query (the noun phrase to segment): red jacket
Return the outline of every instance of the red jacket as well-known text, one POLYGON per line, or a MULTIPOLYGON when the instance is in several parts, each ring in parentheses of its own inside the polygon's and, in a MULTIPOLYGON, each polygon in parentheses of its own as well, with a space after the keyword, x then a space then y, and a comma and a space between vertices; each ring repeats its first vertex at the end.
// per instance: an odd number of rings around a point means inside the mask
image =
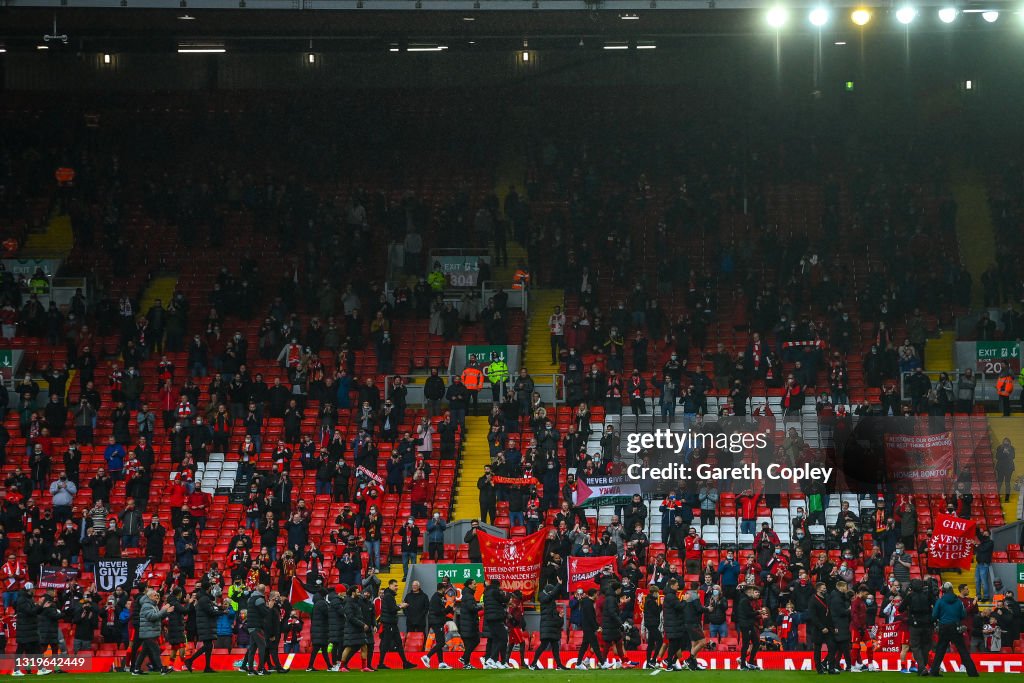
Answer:
POLYGON ((202 517, 207 515, 208 509, 212 502, 212 495, 197 489, 188 496, 188 504, 190 513, 194 517, 202 517))
POLYGON ((706 545, 706 542, 698 536, 692 536, 688 535, 684 540, 685 552, 685 560, 695 560, 699 562, 702 557, 702 551, 706 545))
POLYGON ((180 479, 173 480, 170 486, 169 505, 173 508, 179 508, 185 504, 187 495, 187 491, 180 479))
POLYGON ((859 597, 854 597, 851 601, 851 610, 850 614, 851 622, 851 627, 854 632, 867 630, 867 607, 865 601, 859 597))
POLYGON ((757 512, 760 496, 751 493, 742 495, 736 500, 739 506, 742 519, 748 521, 757 519, 757 512))

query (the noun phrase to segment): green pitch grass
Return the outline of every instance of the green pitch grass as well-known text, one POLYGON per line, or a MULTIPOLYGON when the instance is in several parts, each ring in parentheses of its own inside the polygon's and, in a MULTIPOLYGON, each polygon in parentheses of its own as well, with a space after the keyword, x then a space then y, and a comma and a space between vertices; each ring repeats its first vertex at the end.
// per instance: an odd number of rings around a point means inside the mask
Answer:
MULTIPOLYGON (((251 678, 240 672, 220 672, 206 675, 177 672, 162 677, 157 674, 149 674, 151 683, 163 682, 228 683, 228 681, 259 680, 269 681, 284 679, 279 683, 325 683, 353 678, 370 683, 394 682, 399 683, 443 683, 453 678, 463 682, 488 680, 497 683, 504 681, 512 682, 535 681, 539 683, 571 683, 578 681, 620 683, 624 681, 646 681, 653 678, 652 683, 668 683, 672 681, 688 681, 692 683, 749 683, 753 679, 765 679, 765 683, 810 683, 814 681, 847 681, 852 678, 861 683, 912 683, 918 679, 914 676, 896 673, 844 673, 837 677, 817 676, 814 672, 776 671, 748 672, 729 671, 663 672, 652 676, 652 671, 642 670, 552 671, 509 670, 411 670, 407 671, 380 671, 372 673, 351 672, 343 673, 293 671, 285 675, 272 674, 261 679, 251 678)), ((98 676, 111 683, 139 682, 139 678, 124 674, 68 674, 50 678, 50 683, 68 683, 75 681, 94 683, 98 676)), ((1023 680, 1020 674, 982 674, 980 680, 989 683, 1019 682, 1023 680)), ((969 680, 966 674, 947 673, 942 676, 949 683, 965 683, 969 680)))

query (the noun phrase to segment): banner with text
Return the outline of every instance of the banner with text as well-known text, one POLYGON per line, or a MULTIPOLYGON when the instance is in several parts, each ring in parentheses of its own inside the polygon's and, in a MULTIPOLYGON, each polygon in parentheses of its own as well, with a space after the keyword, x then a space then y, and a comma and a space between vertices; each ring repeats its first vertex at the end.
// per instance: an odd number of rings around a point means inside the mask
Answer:
POLYGON ((928 566, 936 568, 943 568, 966 569, 970 567, 974 551, 975 530, 976 522, 949 515, 940 514, 935 516, 933 523, 933 531, 928 543, 928 566))
POLYGON ((568 574, 567 589, 570 594, 579 589, 588 590, 586 589, 597 587, 593 579, 606 567, 610 567, 614 572, 615 564, 613 558, 603 556, 593 557, 580 557, 570 556, 568 560, 567 569, 568 574))
POLYGON ((73 580, 77 580, 80 574, 78 569, 73 567, 43 566, 40 570, 40 575, 37 587, 43 589, 64 589, 67 583, 73 580))
POLYGON ((886 467, 889 481, 895 484, 916 484, 933 485, 939 488, 954 476, 954 452, 952 436, 948 431, 937 434, 913 434, 887 433, 884 438, 886 467))
POLYGON ((525 597, 533 596, 536 590, 543 559, 543 553, 547 534, 547 530, 541 530, 524 538, 506 539, 490 535, 479 529, 477 531, 486 579, 500 581, 502 590, 509 592, 519 590, 525 597))
POLYGON ((150 564, 150 559, 112 559, 110 560, 101 560, 96 563, 94 573, 97 586, 100 591, 109 592, 122 585, 132 586, 142 578, 150 564))

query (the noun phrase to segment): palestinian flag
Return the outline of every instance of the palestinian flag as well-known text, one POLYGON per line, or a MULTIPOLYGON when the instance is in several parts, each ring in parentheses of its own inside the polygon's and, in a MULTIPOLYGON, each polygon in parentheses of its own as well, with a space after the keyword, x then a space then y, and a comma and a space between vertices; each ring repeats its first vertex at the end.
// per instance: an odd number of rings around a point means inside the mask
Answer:
POLYGON ((308 614, 312 612, 313 606, 312 597, 296 577, 292 577, 292 581, 289 593, 289 601, 294 609, 308 614))

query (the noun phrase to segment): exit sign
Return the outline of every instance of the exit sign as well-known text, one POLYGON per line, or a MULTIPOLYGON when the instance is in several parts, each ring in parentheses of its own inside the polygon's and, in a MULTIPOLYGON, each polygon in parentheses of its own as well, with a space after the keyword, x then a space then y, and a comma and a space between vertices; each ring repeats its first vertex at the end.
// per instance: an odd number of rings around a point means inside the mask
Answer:
POLYGON ((1020 371, 1020 345, 1016 342, 976 342, 976 370, 989 375, 998 375, 1007 370, 1015 374, 1020 371))
POLYGON ((8 380, 12 379, 14 370, 13 350, 7 350, 0 350, 0 375, 4 380, 8 380))

